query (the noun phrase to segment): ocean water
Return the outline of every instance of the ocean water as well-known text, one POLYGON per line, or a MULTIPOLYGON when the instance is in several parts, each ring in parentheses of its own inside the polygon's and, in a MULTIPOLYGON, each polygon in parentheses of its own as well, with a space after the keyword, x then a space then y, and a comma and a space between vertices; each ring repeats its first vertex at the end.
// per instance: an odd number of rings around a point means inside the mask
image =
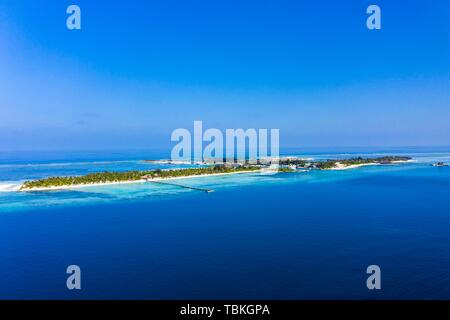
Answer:
POLYGON ((439 161, 450 162, 450 149, 410 149, 388 150, 288 150, 284 153, 318 159, 351 157, 356 155, 377 156, 386 154, 411 155, 416 162, 395 165, 373 166, 341 171, 317 171, 264 175, 257 173, 183 179, 176 182, 186 185, 215 189, 211 194, 172 186, 149 183, 90 187, 61 191, 24 193, 15 191, 24 180, 56 175, 80 174, 108 170, 152 169, 165 166, 147 163, 140 160, 168 158, 165 152, 39 153, 0 153, 0 298, 77 299, 121 298, 126 299, 431 299, 450 299, 450 167, 432 167, 431 163, 439 161), (79 265, 82 271, 82 290, 69 291, 66 287, 66 267, 73 264, 79 265), (368 290, 366 286, 366 267, 373 264, 380 266, 382 290, 368 290))

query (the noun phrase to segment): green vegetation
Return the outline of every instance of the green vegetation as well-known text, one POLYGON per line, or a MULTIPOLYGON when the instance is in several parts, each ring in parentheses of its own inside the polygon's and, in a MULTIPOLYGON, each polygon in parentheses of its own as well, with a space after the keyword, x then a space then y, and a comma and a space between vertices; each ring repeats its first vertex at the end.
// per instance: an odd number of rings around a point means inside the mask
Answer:
POLYGON ((316 168, 321 169, 330 169, 336 167, 338 163, 345 166, 360 165, 367 164, 388 164, 392 163, 396 161, 406 161, 411 159, 410 157, 396 156, 383 156, 385 157, 368 158, 364 158, 360 157, 347 159, 335 160, 329 160, 317 162, 315 164, 316 168))
POLYGON ((382 164, 388 164, 392 163, 396 161, 406 161, 411 159, 410 157, 400 156, 385 156, 383 157, 365 158, 359 157, 347 159, 339 159, 316 161, 309 161, 302 159, 291 158, 281 159, 280 161, 280 165, 287 166, 294 165, 298 168, 303 168, 328 169, 332 169, 337 167, 337 162, 344 166, 358 165, 367 164, 373 164, 377 163, 382 164))
POLYGON ((290 168, 283 167, 279 167, 278 170, 278 172, 295 172, 295 170, 290 168))
POLYGON ((194 168, 167 170, 136 171, 114 172, 104 172, 94 173, 82 176, 50 177, 49 178, 25 182, 20 189, 23 190, 37 188, 42 188, 57 187, 88 184, 101 183, 123 182, 130 181, 136 181, 145 178, 151 179, 156 178, 166 178, 190 176, 210 174, 227 173, 232 173, 246 171, 252 171, 259 170, 259 167, 251 166, 240 166, 236 167, 222 166, 209 166, 211 167, 194 168))
POLYGON ((286 158, 284 159, 280 159, 280 165, 287 165, 285 166, 294 165, 300 167, 305 167, 308 163, 309 162, 303 159, 290 158, 286 158))
POLYGON ((314 166, 315 168, 324 170, 329 169, 335 168, 337 165, 336 163, 340 161, 330 160, 325 160, 327 161, 322 161, 316 162, 314 166))
MULTIPOLYGON (((144 179, 167 178, 213 174, 226 173, 236 173, 246 171, 256 171, 261 169, 261 164, 255 165, 244 165, 240 166, 218 165, 203 167, 167 170, 136 171, 114 172, 102 172, 89 174, 82 176, 53 177, 26 182, 22 185, 21 190, 31 190, 35 188, 43 188, 60 187, 78 185, 84 185, 100 183, 107 183, 136 181, 144 179)), ((338 163, 344 166, 379 163, 380 164, 387 164, 399 161, 406 161, 411 159, 410 157, 392 156, 384 156, 386 157, 368 158, 364 158, 360 157, 356 158, 335 160, 309 161, 293 158, 285 159, 281 159, 279 164, 282 166, 277 170, 280 172, 291 172, 295 170, 287 166, 295 166, 299 168, 324 169, 331 169, 336 168, 338 163)))

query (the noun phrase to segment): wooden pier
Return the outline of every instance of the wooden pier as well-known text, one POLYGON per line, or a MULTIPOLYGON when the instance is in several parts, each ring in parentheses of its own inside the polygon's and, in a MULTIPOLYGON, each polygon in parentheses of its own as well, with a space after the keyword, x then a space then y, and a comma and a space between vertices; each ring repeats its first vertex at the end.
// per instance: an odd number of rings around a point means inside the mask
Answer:
POLYGON ((151 182, 165 185, 174 186, 187 189, 198 191, 209 193, 214 192, 214 190, 213 189, 209 189, 197 187, 188 186, 176 183, 169 182, 165 181, 157 180, 156 181, 152 179, 147 177, 143 177, 147 182, 151 182))

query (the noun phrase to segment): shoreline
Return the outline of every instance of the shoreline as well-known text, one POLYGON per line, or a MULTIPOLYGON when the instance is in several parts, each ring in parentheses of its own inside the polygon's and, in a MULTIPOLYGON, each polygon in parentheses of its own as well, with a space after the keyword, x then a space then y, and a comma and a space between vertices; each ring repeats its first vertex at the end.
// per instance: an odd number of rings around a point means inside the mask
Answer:
POLYGON ((197 175, 193 175, 174 177, 162 178, 144 179, 124 181, 117 181, 94 183, 78 184, 47 187, 23 188, 19 189, 18 192, 43 191, 49 191, 66 190, 88 187, 102 186, 113 185, 128 184, 139 183, 154 182, 163 181, 184 179, 198 177, 218 176, 244 173, 248 173, 261 172, 261 170, 250 170, 246 171, 228 172, 223 173, 201 174, 197 175))
POLYGON ((336 167, 328 169, 323 169, 326 170, 337 170, 337 171, 353 169, 366 166, 383 165, 379 163, 368 163, 366 164, 358 164, 346 166, 342 166, 338 165, 336 167))
MULTIPOLYGON (((20 192, 47 191, 68 190, 89 187, 102 186, 115 185, 152 182, 165 181, 184 179, 199 177, 218 176, 229 175, 243 173, 250 173, 254 172, 261 173, 265 170, 260 168, 255 170, 248 170, 228 172, 193 174, 183 176, 163 177, 147 178, 144 176, 138 179, 118 181, 111 181, 87 183, 42 187, 24 187, 25 184, 22 184, 17 191, 20 192)), ((408 160, 400 160, 392 161, 388 163, 374 162, 363 163, 347 165, 343 164, 338 161, 336 162, 334 167, 317 169, 327 171, 334 170, 339 171, 344 170, 348 170, 366 166, 371 166, 388 165, 415 162, 412 158, 408 160)), ((291 171, 294 172, 305 172, 305 170, 300 170, 298 168, 291 171)), ((277 172, 283 171, 282 167, 281 170, 274 170, 275 174, 277 172)))
POLYGON ((341 166, 339 165, 336 167, 328 169, 323 169, 326 170, 344 170, 353 169, 366 166, 388 165, 405 163, 416 162, 416 160, 412 159, 408 160, 403 160, 393 161, 389 163, 365 163, 352 165, 346 166, 341 166))

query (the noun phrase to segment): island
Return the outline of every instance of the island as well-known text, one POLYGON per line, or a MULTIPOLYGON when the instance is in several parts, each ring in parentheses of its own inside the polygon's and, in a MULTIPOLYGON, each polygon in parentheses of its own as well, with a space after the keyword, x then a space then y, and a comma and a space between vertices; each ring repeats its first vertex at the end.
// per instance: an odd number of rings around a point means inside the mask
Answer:
POLYGON ((104 172, 92 173, 81 176, 66 176, 50 177, 37 180, 27 181, 20 187, 19 191, 42 191, 66 189, 75 187, 114 184, 144 182, 154 182, 171 179, 187 178, 197 176, 225 175, 230 174, 258 172, 264 173, 269 171, 276 172, 302 172, 312 170, 339 170, 355 168, 360 166, 393 164, 411 161, 411 157, 399 156, 383 156, 385 157, 368 158, 356 157, 358 158, 327 160, 311 160, 294 157, 266 158, 255 161, 248 161, 229 163, 219 163, 204 162, 202 167, 183 168, 173 169, 161 169, 142 171, 104 172))
POLYGON ((163 170, 159 169, 146 171, 140 171, 106 172, 91 173, 83 176, 73 176, 51 177, 37 180, 27 181, 20 187, 19 191, 42 191, 64 189, 79 186, 87 186, 113 184, 152 181, 159 181, 169 179, 198 176, 222 175, 226 174, 243 173, 248 173, 260 170, 260 167, 254 166, 233 166, 217 165, 208 167, 196 168, 175 169, 163 170))
POLYGON ((363 166, 374 165, 382 165, 408 162, 412 161, 412 157, 402 156, 382 156, 384 157, 365 158, 361 157, 357 157, 346 159, 334 159, 324 160, 310 161, 293 157, 280 158, 279 165, 299 169, 309 169, 332 170, 336 170, 349 169, 363 166))

